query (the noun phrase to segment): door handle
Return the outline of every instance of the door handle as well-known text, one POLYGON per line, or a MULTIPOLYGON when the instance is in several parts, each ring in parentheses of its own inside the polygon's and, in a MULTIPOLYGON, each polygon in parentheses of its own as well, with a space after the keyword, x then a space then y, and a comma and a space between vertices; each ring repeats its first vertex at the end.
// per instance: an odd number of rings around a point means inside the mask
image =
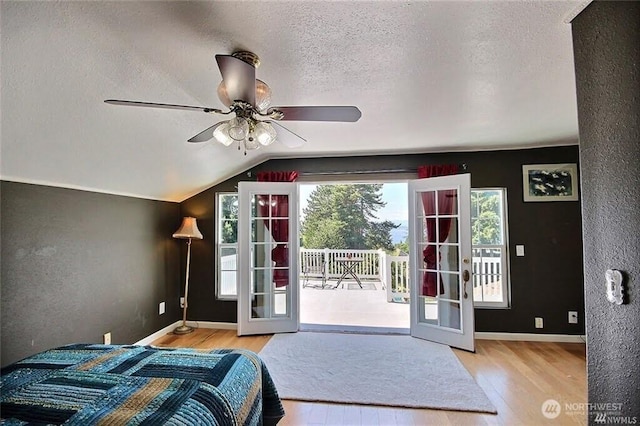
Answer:
POLYGON ((468 282, 470 278, 470 274, 468 270, 464 270, 462 274, 463 284, 463 296, 466 300, 468 298, 467 287, 467 282, 468 282))

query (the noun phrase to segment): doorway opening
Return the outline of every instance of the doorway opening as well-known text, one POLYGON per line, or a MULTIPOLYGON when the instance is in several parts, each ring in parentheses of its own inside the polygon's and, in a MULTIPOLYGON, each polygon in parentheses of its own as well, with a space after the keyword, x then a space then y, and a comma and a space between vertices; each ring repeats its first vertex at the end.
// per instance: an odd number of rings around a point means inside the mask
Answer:
POLYGON ((302 330, 377 333, 409 334, 409 319, 408 223, 407 182, 363 183, 341 183, 299 184, 300 217, 300 249, 299 253, 300 269, 300 321, 302 330))

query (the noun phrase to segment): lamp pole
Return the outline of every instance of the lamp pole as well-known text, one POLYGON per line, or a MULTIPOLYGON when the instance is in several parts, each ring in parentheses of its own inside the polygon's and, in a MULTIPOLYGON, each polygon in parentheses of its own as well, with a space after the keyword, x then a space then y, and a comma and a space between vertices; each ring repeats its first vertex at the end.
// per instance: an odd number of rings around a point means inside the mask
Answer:
POLYGON ((192 238, 187 238, 187 252, 185 286, 183 308, 183 312, 182 325, 177 327, 174 331, 175 334, 187 334, 193 331, 193 328, 186 325, 186 320, 188 304, 189 275, 190 263, 190 255, 192 238))

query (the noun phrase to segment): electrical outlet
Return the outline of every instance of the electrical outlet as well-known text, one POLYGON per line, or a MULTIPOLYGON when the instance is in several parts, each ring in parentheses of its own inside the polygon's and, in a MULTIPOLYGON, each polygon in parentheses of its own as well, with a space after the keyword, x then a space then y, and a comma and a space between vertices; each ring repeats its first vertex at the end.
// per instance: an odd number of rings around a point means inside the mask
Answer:
POLYGON ((110 345, 111 343, 111 332, 110 332, 103 334, 103 344, 110 345))
POLYGON ((180 297, 180 308, 184 308, 184 297, 180 297))
POLYGON ((165 313, 165 302, 160 302, 159 305, 159 315, 161 315, 165 313))
POLYGON ((539 317, 536 317, 535 320, 535 328, 543 328, 543 318, 539 317))
POLYGON ((571 324, 577 324, 578 322, 578 312, 576 311, 569 311, 568 314, 568 322, 571 324))

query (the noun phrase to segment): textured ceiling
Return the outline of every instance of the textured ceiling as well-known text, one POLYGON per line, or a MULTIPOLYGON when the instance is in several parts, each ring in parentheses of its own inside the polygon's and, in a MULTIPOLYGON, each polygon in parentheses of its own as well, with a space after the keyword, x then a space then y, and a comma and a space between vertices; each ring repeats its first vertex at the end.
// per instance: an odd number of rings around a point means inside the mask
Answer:
POLYGON ((6 179, 175 201, 181 200, 269 158, 402 153, 508 148, 577 143, 577 118, 570 24, 565 22, 585 1, 343 2, 49 2, 1 1, 1 177, 6 179), (363 115, 358 123, 285 123, 309 142, 301 148, 287 148, 280 144, 246 154, 213 143, 189 144, 186 140, 223 118, 198 112, 113 106, 102 103, 108 98, 221 107, 214 91, 221 78, 213 56, 242 49, 253 51, 262 59, 256 76, 271 85, 273 105, 358 105, 363 115))

